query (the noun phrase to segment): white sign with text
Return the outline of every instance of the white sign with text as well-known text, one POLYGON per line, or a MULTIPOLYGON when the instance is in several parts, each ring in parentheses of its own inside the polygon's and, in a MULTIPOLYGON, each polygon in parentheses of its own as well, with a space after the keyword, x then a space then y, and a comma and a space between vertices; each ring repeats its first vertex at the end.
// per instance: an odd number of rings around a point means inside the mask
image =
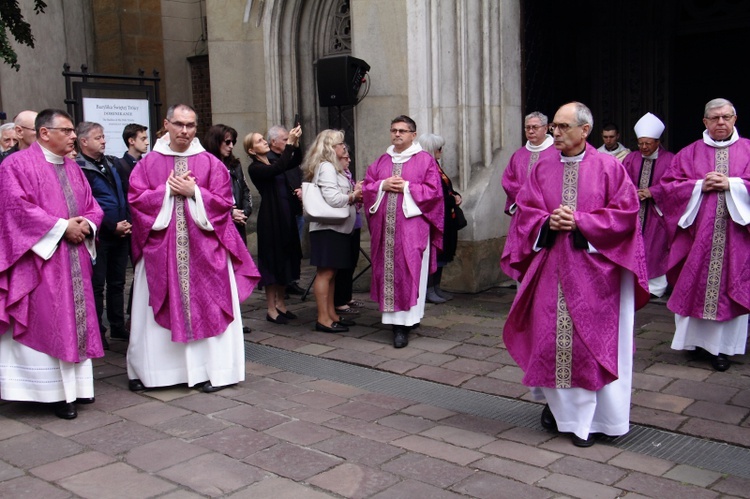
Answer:
POLYGON ((104 129, 106 140, 105 154, 121 158, 127 149, 122 137, 123 130, 127 124, 136 123, 151 128, 149 106, 149 99, 119 99, 87 98, 83 97, 83 116, 85 121, 100 123, 104 129))

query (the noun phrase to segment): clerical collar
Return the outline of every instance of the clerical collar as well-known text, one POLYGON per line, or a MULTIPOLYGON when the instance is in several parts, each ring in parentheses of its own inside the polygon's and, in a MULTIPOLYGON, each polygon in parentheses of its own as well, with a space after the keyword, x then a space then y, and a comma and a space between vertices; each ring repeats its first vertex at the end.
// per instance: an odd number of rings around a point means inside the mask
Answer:
POLYGON ((173 150, 169 147, 170 141, 169 133, 165 135, 157 140, 153 150, 154 152, 158 152, 166 156, 181 156, 186 157, 195 155, 205 151, 198 138, 194 138, 186 151, 178 152, 173 150))
POLYGON ((395 151, 394 145, 389 146, 386 152, 391 156, 394 164, 403 163, 407 162, 413 156, 422 151, 423 149, 420 144, 415 142, 410 147, 399 153, 395 151))
POLYGON ((728 138, 724 140, 715 140, 708 135, 708 130, 704 130, 703 135, 703 139, 704 143, 712 147, 718 148, 722 148, 729 147, 740 139, 739 132, 735 125, 732 135, 728 138))
POLYGON ((527 140, 525 147, 531 152, 540 152, 548 148, 553 145, 554 141, 553 137, 551 135, 547 134, 544 141, 540 145, 536 146, 532 144, 527 140))
POLYGON ((40 147, 44 155, 47 162, 58 165, 64 164, 64 156, 61 156, 54 153, 45 148, 40 144, 40 147))
POLYGON ((584 147, 583 151, 577 155, 573 156, 563 156, 561 152, 560 157, 562 159, 560 159, 562 163, 570 163, 581 162, 583 159, 586 152, 586 148, 584 147))
POLYGON ((642 158, 645 159, 656 160, 658 157, 659 150, 657 147, 657 150, 653 153, 650 155, 646 156, 642 155, 642 158))

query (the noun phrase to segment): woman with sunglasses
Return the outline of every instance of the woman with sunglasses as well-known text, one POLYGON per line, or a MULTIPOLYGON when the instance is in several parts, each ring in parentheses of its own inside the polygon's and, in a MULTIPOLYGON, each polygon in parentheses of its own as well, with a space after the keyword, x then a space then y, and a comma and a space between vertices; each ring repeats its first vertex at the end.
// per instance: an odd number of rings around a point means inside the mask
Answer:
POLYGON ((235 204, 232 209, 232 220, 246 244, 246 222, 252 211, 252 198, 243 174, 240 160, 233 155, 233 149, 237 139, 237 131, 233 128, 222 124, 212 125, 207 132, 204 141, 204 148, 216 157, 226 166, 229 171, 232 183, 232 191, 235 204))

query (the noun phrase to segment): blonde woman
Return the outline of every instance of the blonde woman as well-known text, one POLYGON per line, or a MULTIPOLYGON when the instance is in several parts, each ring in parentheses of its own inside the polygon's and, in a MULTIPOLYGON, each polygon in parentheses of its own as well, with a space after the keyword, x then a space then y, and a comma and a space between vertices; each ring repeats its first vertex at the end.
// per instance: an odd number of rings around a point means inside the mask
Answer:
POLYGON ((347 151, 342 131, 328 129, 321 132, 316 138, 306 155, 302 167, 306 181, 314 181, 319 187, 325 201, 333 207, 349 206, 349 216, 343 223, 332 225, 315 222, 310 222, 311 265, 315 265, 317 270, 314 286, 314 294, 317 302, 318 318, 315 328, 319 332, 336 333, 348 331, 348 326, 355 325, 353 321, 342 319, 336 311, 334 305, 335 276, 338 269, 351 267, 350 236, 353 230, 356 216, 354 204, 362 199, 361 185, 357 184, 353 190, 341 162, 347 151))

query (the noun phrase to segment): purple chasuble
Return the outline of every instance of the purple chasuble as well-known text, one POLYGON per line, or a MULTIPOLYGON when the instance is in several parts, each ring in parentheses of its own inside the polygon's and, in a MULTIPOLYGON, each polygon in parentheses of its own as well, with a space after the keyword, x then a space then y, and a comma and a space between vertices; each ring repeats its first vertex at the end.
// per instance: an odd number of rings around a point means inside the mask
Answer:
POLYGON ((584 159, 578 163, 562 164, 559 156, 545 159, 537 164, 517 199, 518 210, 514 216, 517 220, 508 236, 510 250, 501 261, 504 271, 516 270, 522 279, 503 331, 503 338, 508 351, 525 373, 523 383, 528 386, 556 388, 580 387, 589 390, 598 390, 618 377, 618 344, 621 272, 623 268, 636 276, 636 307, 644 306, 648 299, 645 259, 641 233, 638 229, 638 201, 635 189, 622 165, 612 156, 600 153, 587 143, 584 159), (577 229, 599 253, 573 247, 572 232, 558 231, 552 247, 534 251, 535 243, 544 223, 561 204, 574 208, 577 229))
POLYGON ((699 140, 685 147, 675 156, 669 169, 661 181, 665 201, 662 208, 672 235, 669 263, 670 272, 680 272, 667 306, 671 311, 682 316, 721 321, 727 321, 750 312, 750 225, 744 226, 737 223, 729 216, 726 205, 727 192, 702 192, 698 213, 692 225, 685 229, 678 227, 678 222, 685 212, 697 181, 703 180, 708 172, 719 171, 730 177, 740 178, 746 189, 750 192, 750 140, 741 138, 729 147, 715 148, 699 140))
POLYGON ((517 150, 511 157, 502 177, 502 186, 507 196, 505 208, 505 213, 510 213, 511 206, 516 202, 516 198, 519 192, 525 183, 534 165, 543 159, 550 157, 559 158, 559 151, 552 145, 543 150, 538 152, 529 151, 525 146, 517 150))
POLYGON ((50 259, 45 260, 32 251, 32 247, 48 233, 59 220, 82 216, 99 226, 104 214, 93 197, 88 183, 79 166, 73 161, 66 157, 63 164, 57 165, 47 162, 41 147, 35 142, 27 149, 9 156, 0 166, 0 197, 4 205, 0 213, 0 334, 4 334, 12 323, 14 339, 25 346, 67 362, 77 363, 90 358, 103 357, 103 352, 91 282, 92 276, 91 257, 84 244, 70 244, 63 236, 50 259))
POLYGON ((133 221, 132 238, 132 256, 135 264, 143 257, 149 291, 149 304, 153 309, 156 323, 172 332, 172 341, 183 343, 220 335, 234 319, 227 263, 227 254, 232 262, 240 302, 248 297, 259 280, 259 273, 231 218, 231 209, 234 203, 229 172, 221 162, 209 153, 203 152, 190 156, 169 156, 153 151, 136 164, 130 178, 129 199, 133 221), (151 230, 165 199, 167 179, 173 170, 177 175, 189 170, 195 178, 209 220, 215 231, 202 230, 193 220, 188 208, 188 200, 181 196, 176 196, 169 226, 163 230, 151 230))
POLYGON ((639 151, 632 152, 625 159, 623 163, 636 189, 649 188, 653 199, 646 199, 640 202, 639 219, 642 229, 647 262, 648 278, 654 278, 666 275, 669 252, 669 237, 665 218, 657 210, 661 210, 664 203, 663 190, 659 182, 671 164, 674 154, 668 151, 660 144, 658 158, 654 160, 645 160, 639 151))
MULTIPOLYGON (((502 186, 507 195, 505 209, 505 213, 510 214, 511 207, 515 204, 518 194, 525 184, 532 169, 540 160, 550 157, 555 158, 559 158, 559 152, 552 144, 542 151, 536 152, 529 151, 525 146, 516 151, 512 156, 503 174, 502 181, 502 186)), ((508 269, 505 273, 515 280, 520 281, 520 274, 516 271, 512 269, 508 269)), ((502 252, 511 251, 507 244, 507 237, 506 244, 502 252)), ((512 218, 510 223, 509 232, 516 221, 512 218)))
POLYGON ((442 249, 442 236, 444 220, 444 208, 441 179, 437 163, 429 153, 420 151, 404 163, 394 164, 390 155, 385 154, 369 166, 363 184, 363 201, 371 235, 371 249, 372 269, 371 298, 378 303, 380 311, 387 312, 407 311, 416 304, 418 298, 422 255, 430 241, 430 274, 437 269, 437 252, 442 249), (377 211, 373 215, 368 211, 376 202, 381 181, 397 174, 409 183, 409 190, 422 215, 406 219, 402 207, 404 194, 387 192, 377 211))

